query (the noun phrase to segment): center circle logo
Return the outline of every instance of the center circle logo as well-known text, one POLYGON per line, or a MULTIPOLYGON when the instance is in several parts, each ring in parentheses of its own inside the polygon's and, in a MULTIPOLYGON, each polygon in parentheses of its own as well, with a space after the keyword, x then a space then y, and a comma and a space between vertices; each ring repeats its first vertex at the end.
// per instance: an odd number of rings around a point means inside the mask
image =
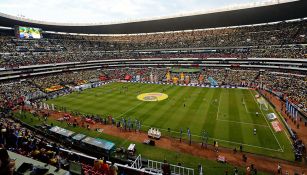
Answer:
POLYGON ((153 92, 151 93, 144 93, 137 96, 137 100, 138 99, 142 101, 160 101, 164 100, 168 98, 168 95, 163 93, 153 92))

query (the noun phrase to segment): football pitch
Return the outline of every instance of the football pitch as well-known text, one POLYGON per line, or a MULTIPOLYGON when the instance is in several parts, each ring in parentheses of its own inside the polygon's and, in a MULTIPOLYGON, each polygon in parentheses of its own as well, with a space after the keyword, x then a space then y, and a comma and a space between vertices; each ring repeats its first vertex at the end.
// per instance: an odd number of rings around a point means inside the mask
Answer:
POLYGON ((243 146, 244 151, 290 160, 294 159, 291 143, 285 131, 279 132, 275 132, 265 115, 273 112, 278 115, 270 105, 268 110, 262 110, 255 97, 256 91, 249 89, 217 88, 207 88, 154 84, 132 83, 111 83, 97 88, 89 89, 53 99, 46 102, 59 107, 63 107, 73 112, 77 111, 86 114, 98 114, 103 117, 111 116, 118 120, 122 118, 130 119, 132 122, 136 119, 141 121, 142 126, 142 130, 147 131, 150 127, 159 128, 163 136, 168 136, 172 138, 179 138, 181 128, 183 131, 183 139, 187 142, 187 127, 191 132, 193 142, 201 142, 203 130, 207 133, 209 143, 218 142, 219 146, 227 147, 232 149, 241 145, 243 146), (143 101, 137 98, 138 95, 151 92, 167 94, 168 98, 158 101, 143 101), (253 133, 256 128, 256 134, 253 133), (255 115, 258 111, 259 115, 255 115))

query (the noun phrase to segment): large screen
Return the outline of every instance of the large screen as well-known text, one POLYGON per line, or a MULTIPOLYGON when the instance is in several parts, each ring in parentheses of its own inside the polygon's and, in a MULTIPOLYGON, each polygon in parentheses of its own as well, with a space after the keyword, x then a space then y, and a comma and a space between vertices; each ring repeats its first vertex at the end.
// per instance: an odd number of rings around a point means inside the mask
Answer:
POLYGON ((16 28, 17 32, 16 30, 17 37, 19 37, 21 39, 38 39, 42 38, 42 30, 39 28, 27 27, 19 26, 16 28))

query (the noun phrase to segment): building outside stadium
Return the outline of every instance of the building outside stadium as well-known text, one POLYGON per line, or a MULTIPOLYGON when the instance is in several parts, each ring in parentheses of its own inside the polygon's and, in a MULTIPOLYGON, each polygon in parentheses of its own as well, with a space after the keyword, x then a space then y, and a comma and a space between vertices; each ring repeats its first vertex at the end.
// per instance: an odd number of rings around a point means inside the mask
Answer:
MULTIPOLYGON (((307 124, 307 83, 306 79, 307 37, 306 2, 301 1, 292 1, 274 2, 263 5, 195 15, 111 24, 69 24, 38 21, 20 18, 0 13, 0 65, 1 143, 9 152, 10 157, 17 158, 15 162, 16 171, 23 173, 31 169, 22 170, 22 160, 35 159, 33 165, 49 164, 52 168, 64 172, 91 174, 121 173, 130 174, 260 174, 303 174, 307 170, 305 164, 306 152, 305 148, 307 124)), ((13 171, 3 168, 0 172, 13 171)))

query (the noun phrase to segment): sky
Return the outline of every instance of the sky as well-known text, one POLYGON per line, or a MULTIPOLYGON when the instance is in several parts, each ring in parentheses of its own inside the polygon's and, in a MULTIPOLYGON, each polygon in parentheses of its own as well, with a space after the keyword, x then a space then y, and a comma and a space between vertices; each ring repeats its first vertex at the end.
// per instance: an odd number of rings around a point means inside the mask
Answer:
POLYGON ((22 16, 26 18, 31 19, 51 22, 70 23, 110 23, 136 20, 140 20, 174 15, 187 14, 193 12, 205 12, 211 10, 234 6, 245 4, 267 1, 268 0, 25 0, 0 0, 0 12, 11 15, 18 16, 22 16))

